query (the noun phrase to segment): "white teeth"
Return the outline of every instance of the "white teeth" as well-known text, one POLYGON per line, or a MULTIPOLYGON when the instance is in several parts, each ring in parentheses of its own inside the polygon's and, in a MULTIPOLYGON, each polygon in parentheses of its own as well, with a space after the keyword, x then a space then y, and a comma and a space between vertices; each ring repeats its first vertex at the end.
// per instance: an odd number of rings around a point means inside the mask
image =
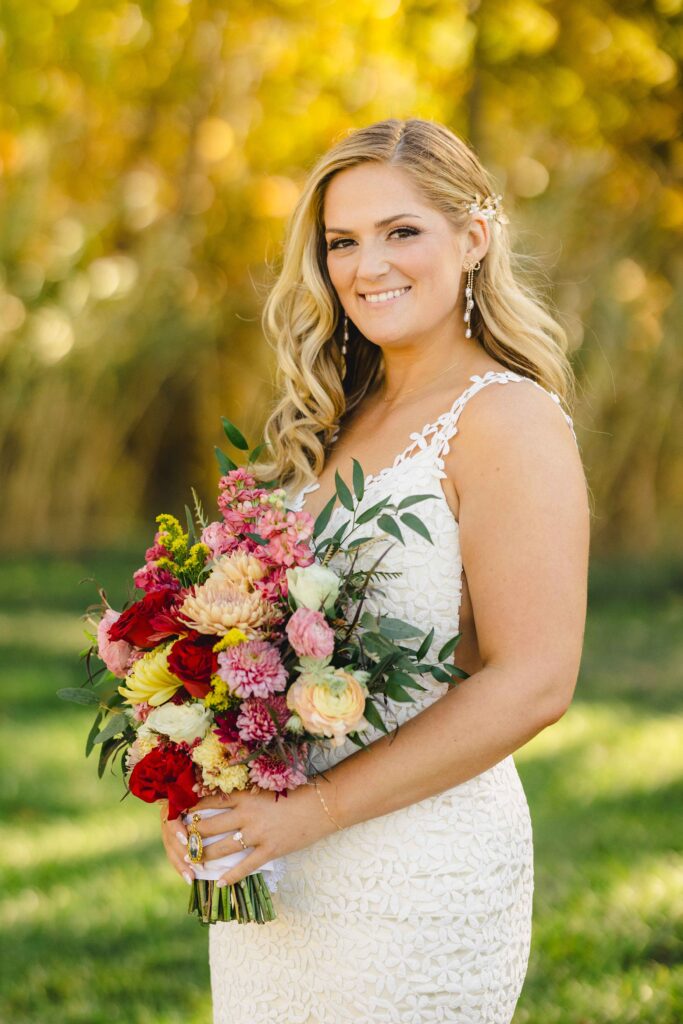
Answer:
POLYGON ((409 290, 409 286, 404 288, 391 291, 374 294, 369 294, 364 296, 365 300, 372 303, 384 302, 397 297, 403 294, 409 290))

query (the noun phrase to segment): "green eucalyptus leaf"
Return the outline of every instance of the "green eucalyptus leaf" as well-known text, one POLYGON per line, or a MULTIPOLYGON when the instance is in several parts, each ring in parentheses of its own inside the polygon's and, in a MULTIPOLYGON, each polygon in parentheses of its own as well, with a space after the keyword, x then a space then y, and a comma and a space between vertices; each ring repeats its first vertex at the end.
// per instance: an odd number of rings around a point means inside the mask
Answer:
POLYGON ((453 653, 461 638, 462 634, 458 633, 443 645, 438 654, 438 661, 441 662, 445 661, 453 653))
POLYGON ((383 636, 395 639, 408 639, 423 635, 423 630, 411 624, 397 618, 386 616, 381 616, 379 620, 379 628, 383 636))
POLYGON ((375 727, 387 735, 389 731, 381 716, 379 710, 374 702, 371 698, 367 698, 366 701, 364 711, 364 715, 368 722, 375 727))
POLYGON ((438 666, 431 666, 430 671, 433 677, 439 681, 448 683, 452 685, 456 684, 455 676, 462 678, 468 678, 468 675, 461 670, 454 666, 453 666, 451 671, 443 669, 438 666))
POLYGON ((433 640, 435 631, 433 626, 420 645, 416 652, 415 657, 418 662, 422 661, 429 649, 433 640))
POLYGON ((397 523, 389 516, 383 513, 378 519, 378 526, 385 532, 395 537, 403 544, 405 543, 401 530, 397 523))
POLYGON ((248 463, 252 463, 256 461, 260 456, 263 450, 267 447, 269 447, 269 442, 263 442, 255 446, 251 451, 248 456, 248 463))
POLYGON ((245 535, 261 546, 265 546, 269 544, 269 540, 253 532, 245 531, 245 535))
POLYGON ((222 476, 238 468, 236 463, 225 454, 218 446, 214 446, 214 450, 222 476))
POLYGON ((389 697, 395 701, 405 703, 410 702, 414 702, 414 697, 397 682, 391 679, 387 679, 386 692, 389 697))
POLYGON ((398 670, 394 670, 389 675, 388 679, 404 687, 424 691, 427 689, 423 685, 416 681, 413 676, 406 672, 398 670))
POLYGON ((229 441, 237 448, 244 451, 249 451, 249 445, 241 431, 230 421, 222 415, 221 420, 224 432, 229 441))
POLYGON ((328 524, 335 506, 337 497, 335 492, 332 496, 321 510, 316 518, 312 537, 316 538, 321 534, 328 524))
POLYGON ((353 471, 352 475, 353 487, 356 498, 359 502, 362 500, 364 493, 365 481, 365 477, 361 466, 357 459, 353 458, 352 460, 353 466, 353 471))
POLYGON ((375 538, 367 536, 363 537, 356 538, 349 542, 347 548, 350 550, 354 549, 362 544, 366 543, 375 538))
POLYGON ((85 756, 88 757, 92 751, 95 738, 99 731, 102 718, 102 711, 98 711, 91 728, 86 739, 85 756))
POLYGON ((363 512, 356 518, 356 525, 361 525, 375 518, 386 506, 390 501, 390 497, 386 497, 363 512))
POLYGON ((417 503, 429 499, 434 499, 436 496, 432 494, 421 494, 419 495, 412 495, 401 500, 397 506, 397 510, 400 511, 417 503))
POLYGON ((120 733, 124 732, 128 724, 128 716, 122 713, 118 713, 109 718, 104 727, 97 735, 94 740, 94 744, 101 744, 120 733))
POLYGON ((100 696, 90 689, 69 687, 58 689, 57 695, 60 699, 78 704, 87 705, 98 705, 100 702, 100 696))
POLYGON ((400 516, 401 522, 417 533, 428 541, 433 544, 430 532, 424 523, 413 513, 405 513, 400 516))
POLYGON ((198 543, 192 513, 187 504, 184 505, 186 515, 186 519, 188 536, 188 540, 191 545, 198 543))
POLYGON ((336 492, 342 505, 350 511, 353 511, 354 507, 354 502, 351 492, 339 473, 339 471, 335 469, 335 480, 336 492))

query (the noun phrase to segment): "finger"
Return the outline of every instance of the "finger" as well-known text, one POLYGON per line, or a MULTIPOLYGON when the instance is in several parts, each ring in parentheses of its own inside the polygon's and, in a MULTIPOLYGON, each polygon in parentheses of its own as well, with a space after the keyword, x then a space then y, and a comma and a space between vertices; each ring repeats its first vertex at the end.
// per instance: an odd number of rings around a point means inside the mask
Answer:
POLYGON ((232 885, 258 870, 270 858, 263 855, 259 847, 236 865, 223 874, 216 882, 217 887, 222 887, 226 885, 232 885))
POLYGON ((225 812, 208 817, 194 823, 193 825, 202 837, 214 836, 229 831, 234 831, 241 827, 239 819, 236 815, 236 809, 232 809, 225 812))
MULTIPOLYGON (((234 836, 227 836, 225 839, 219 840, 204 847, 204 858, 208 860, 214 860, 227 855, 233 854, 245 848, 240 844, 239 840, 235 840, 234 836)), ((247 848, 255 848, 247 840, 243 838, 243 842, 245 843, 247 848)))
POLYGON ((213 795, 200 798, 200 800, 186 811, 188 814, 194 811, 209 808, 222 808, 235 805, 235 799, 233 794, 223 794, 219 795, 213 795))

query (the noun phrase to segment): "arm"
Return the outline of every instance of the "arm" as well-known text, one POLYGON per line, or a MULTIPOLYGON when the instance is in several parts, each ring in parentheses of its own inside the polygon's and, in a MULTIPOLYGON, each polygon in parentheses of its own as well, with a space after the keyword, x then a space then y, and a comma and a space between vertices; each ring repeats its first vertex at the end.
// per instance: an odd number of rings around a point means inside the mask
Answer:
MULTIPOLYGON (((382 816, 463 783, 496 764, 562 716, 571 701, 578 674, 585 625, 589 522, 586 484, 575 442, 559 408, 537 388, 521 383, 484 388, 467 406, 460 419, 460 431, 445 465, 459 497, 460 541, 483 667, 388 736, 383 736, 325 772, 317 782, 332 816, 343 827, 382 816)), ((200 826, 203 836, 240 827, 254 850, 222 878, 233 883, 271 859, 307 846, 337 831, 312 786, 303 785, 290 792, 287 800, 274 801, 264 792, 237 792, 224 799, 203 798, 197 806, 229 806, 230 815, 218 815, 200 826)), ((234 850, 234 841, 226 838, 213 848, 217 856, 234 850)))
POLYGON ((461 550, 466 571, 483 668, 390 734, 326 771, 320 785, 332 814, 343 827, 378 817, 456 786, 493 766, 562 716, 571 701, 579 669, 585 624, 590 515, 584 473, 574 439, 558 407, 536 388, 522 383, 484 389, 462 413, 460 431, 446 462, 446 471, 458 493, 461 550))

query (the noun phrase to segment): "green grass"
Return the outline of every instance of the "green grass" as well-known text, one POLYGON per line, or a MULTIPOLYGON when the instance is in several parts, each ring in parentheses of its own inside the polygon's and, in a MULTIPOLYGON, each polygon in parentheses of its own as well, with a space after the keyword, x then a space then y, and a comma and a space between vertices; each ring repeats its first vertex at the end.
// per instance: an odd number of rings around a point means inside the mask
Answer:
MULTIPOLYGON (((85 645, 79 613, 98 596, 94 584, 79 587, 79 579, 94 575, 117 607, 124 600, 136 557, 112 554, 54 560, 6 559, 0 577, 0 642, 2 815, 0 928, 4 938, 0 969, 0 1020, 19 1024, 207 1024, 211 1021, 206 930, 185 914, 188 889, 168 866, 160 846, 157 811, 130 798, 121 803, 122 782, 109 774, 97 780, 94 760, 82 759, 88 711, 56 700, 57 687, 81 684, 84 672, 75 653, 85 645)), ((585 652, 575 700, 565 716, 515 755, 533 815, 536 858, 534 933, 529 969, 514 1024, 680 1024, 683 1015, 683 747, 681 742, 683 675, 683 572, 675 563, 664 566, 593 567, 585 652)))

